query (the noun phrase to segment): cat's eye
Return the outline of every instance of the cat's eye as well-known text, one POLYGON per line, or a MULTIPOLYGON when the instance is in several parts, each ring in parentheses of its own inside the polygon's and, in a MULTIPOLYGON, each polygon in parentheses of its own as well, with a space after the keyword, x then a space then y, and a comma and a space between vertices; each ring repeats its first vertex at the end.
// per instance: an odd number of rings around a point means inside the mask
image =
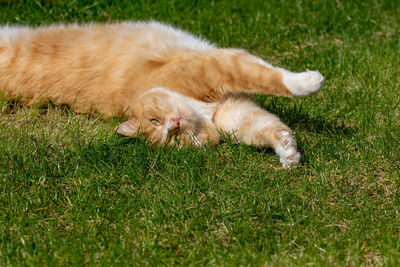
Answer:
POLYGON ((161 124, 159 120, 155 119, 150 119, 150 121, 153 125, 158 126, 162 125, 161 124))

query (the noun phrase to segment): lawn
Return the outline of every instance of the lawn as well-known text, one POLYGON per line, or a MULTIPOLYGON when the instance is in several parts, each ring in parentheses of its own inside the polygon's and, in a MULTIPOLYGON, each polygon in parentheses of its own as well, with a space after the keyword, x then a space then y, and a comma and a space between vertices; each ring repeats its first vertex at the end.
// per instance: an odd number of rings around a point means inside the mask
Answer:
POLYGON ((75 113, 66 107, 48 106, 28 108, 0 97, 0 265, 72 266, 85 265, 269 265, 278 266, 319 265, 372 265, 399 266, 400 259, 400 2, 389 0, 344 1, 302 0, 293 1, 121 1, 29 0, 23 1, 0 1, 0 23, 36 25, 57 22, 137 20, 160 20, 188 30, 222 46, 244 48, 276 65, 296 71, 319 69, 326 81, 321 91, 311 97, 296 99, 258 95, 253 98, 266 109, 276 114, 294 130, 303 158, 300 167, 290 170, 282 169, 272 150, 234 144, 228 139, 216 147, 208 147, 204 150, 191 148, 181 150, 152 148, 142 139, 123 138, 112 132, 119 119, 108 120, 75 113))

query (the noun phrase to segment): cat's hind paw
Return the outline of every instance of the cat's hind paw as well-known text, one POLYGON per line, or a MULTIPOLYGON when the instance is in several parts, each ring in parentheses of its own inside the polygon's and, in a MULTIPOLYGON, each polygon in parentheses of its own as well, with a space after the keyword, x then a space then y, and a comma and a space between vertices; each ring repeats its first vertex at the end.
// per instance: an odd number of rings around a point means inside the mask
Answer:
POLYGON ((306 96, 316 92, 320 89, 324 82, 324 78, 320 72, 316 71, 311 71, 307 70, 306 72, 296 73, 285 71, 282 73, 283 77, 283 83, 292 94, 296 96, 306 96))
POLYGON ((285 131, 279 131, 279 134, 282 136, 279 143, 275 149, 277 154, 280 158, 280 162, 282 163, 283 168, 290 168, 297 165, 300 161, 301 156, 299 152, 297 150, 297 144, 294 138, 289 132, 285 131))

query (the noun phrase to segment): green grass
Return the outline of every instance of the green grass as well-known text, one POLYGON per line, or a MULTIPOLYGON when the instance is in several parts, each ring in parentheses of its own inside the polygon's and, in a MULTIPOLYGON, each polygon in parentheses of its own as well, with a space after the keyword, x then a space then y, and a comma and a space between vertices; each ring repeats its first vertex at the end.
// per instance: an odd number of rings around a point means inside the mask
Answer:
POLYGON ((202 35, 223 47, 241 47, 263 57, 272 63, 292 70, 317 69, 325 75, 326 83, 318 94, 302 99, 291 99, 269 96, 254 96, 258 103, 281 118, 294 129, 303 158, 302 165, 295 170, 283 170, 272 150, 232 144, 228 140, 216 147, 199 150, 188 148, 182 150, 151 148, 142 140, 123 138, 112 132, 118 120, 106 120, 76 114, 63 107, 25 108, 3 99, 0 103, 0 265, 153 265, 157 264, 204 265, 379 265, 394 266, 400 264, 400 39, 400 2, 391 0, 343 1, 170 1, 0 1, 0 22, 36 25, 61 21, 161 20, 202 35))

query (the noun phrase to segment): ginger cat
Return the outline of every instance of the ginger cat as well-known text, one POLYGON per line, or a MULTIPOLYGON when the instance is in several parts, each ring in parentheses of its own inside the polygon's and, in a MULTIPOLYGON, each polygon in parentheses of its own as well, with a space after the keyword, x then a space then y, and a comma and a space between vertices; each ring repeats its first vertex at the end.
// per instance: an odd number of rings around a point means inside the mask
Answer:
POLYGON ((295 73, 273 66, 243 50, 218 48, 214 45, 175 28, 156 22, 126 22, 114 24, 54 25, 35 28, 16 26, 0 26, 0 89, 6 97, 18 98, 22 103, 29 105, 44 101, 70 105, 75 111, 87 113, 98 112, 104 117, 123 116, 128 120, 115 128, 118 133, 127 136, 134 136, 139 131, 147 133, 149 141, 159 144, 190 144, 217 143, 221 137, 219 131, 234 135, 238 141, 261 146, 270 146, 275 149, 283 166, 288 167, 299 162, 300 155, 290 129, 275 116, 257 106, 246 94, 252 93, 282 95, 291 97, 308 95, 319 90, 323 83, 323 76, 317 71, 295 73))

